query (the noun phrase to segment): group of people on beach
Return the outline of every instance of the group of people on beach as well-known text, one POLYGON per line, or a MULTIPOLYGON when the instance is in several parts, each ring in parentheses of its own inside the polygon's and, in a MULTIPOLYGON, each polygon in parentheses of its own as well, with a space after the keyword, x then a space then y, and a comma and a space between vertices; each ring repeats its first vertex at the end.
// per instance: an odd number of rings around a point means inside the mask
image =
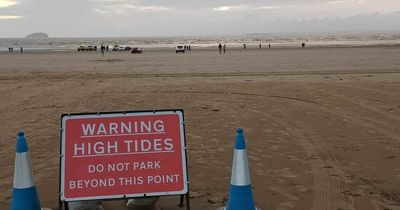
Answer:
MULTIPOLYGON (((225 55, 226 51, 226 46, 225 42, 222 46, 222 43, 219 43, 218 47, 219 49, 219 54, 222 54, 222 51, 225 55)), ((243 49, 247 49, 247 47, 246 43, 243 43, 243 49)), ((262 48, 262 44, 260 42, 259 46, 260 50, 262 48)), ((271 44, 269 42, 268 47, 269 48, 271 48, 271 44)))
POLYGON ((224 42, 223 46, 220 42, 218 46, 219 50, 219 54, 223 53, 222 52, 222 49, 224 54, 225 54, 226 50, 226 45, 224 42))
MULTIPOLYGON (((219 51, 219 54, 222 54, 222 51, 225 55, 226 49, 226 44, 219 43, 218 47, 219 51)), ((302 42, 301 45, 302 48, 305 48, 306 44, 305 42, 302 42)), ((246 43, 243 43, 243 49, 247 49, 247 47, 246 43)), ((260 50, 261 48, 262 50, 262 45, 261 43, 258 45, 260 50)), ((269 42, 268 47, 269 48, 271 48, 271 44, 269 42)))
MULTIPOLYGON (((8 50, 10 52, 14 52, 14 48, 13 47, 9 47, 8 50)), ((21 45, 20 50, 21 54, 23 52, 23 48, 21 45)))
MULTIPOLYGON (((225 55, 227 47, 225 43, 224 44, 220 43, 219 44, 218 46, 219 50, 219 54, 222 54, 222 51, 225 55)), ((105 51, 109 51, 109 46, 102 44, 100 50, 101 48, 101 55, 104 56, 105 51)), ((186 50, 191 51, 191 45, 184 45, 185 52, 186 50)), ((10 52, 14 52, 14 48, 12 46, 8 48, 9 53, 10 52)), ((247 49, 246 43, 243 44, 243 49, 247 49)), ((305 42, 301 43, 302 48, 306 47, 305 46, 305 42)), ((20 48, 20 52, 22 53, 24 49, 23 49, 22 45, 20 48)), ((260 42, 259 46, 260 50, 262 48, 262 44, 260 42)), ((271 44, 269 42, 268 47, 269 48, 271 48, 271 44)))
POLYGON ((191 46, 189 45, 184 45, 184 50, 187 51, 185 50, 190 51, 191 51, 191 46))
POLYGON ((101 52, 101 55, 104 56, 105 55, 105 51, 109 51, 109 46, 104 44, 101 44, 100 48, 101 52))

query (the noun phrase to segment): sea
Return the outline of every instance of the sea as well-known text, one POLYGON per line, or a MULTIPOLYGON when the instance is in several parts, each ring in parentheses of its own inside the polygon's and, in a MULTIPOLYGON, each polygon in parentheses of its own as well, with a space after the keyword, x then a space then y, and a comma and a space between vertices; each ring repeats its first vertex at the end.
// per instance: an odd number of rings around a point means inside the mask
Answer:
POLYGON ((268 47, 269 43, 273 48, 286 48, 299 47, 304 42, 307 47, 325 47, 358 46, 400 46, 400 32, 383 32, 381 33, 376 32, 372 33, 317 33, 297 34, 293 33, 287 34, 254 34, 238 35, 216 36, 187 36, 143 37, 116 37, 76 38, 0 38, 0 51, 7 51, 11 46, 18 50, 21 46, 26 50, 42 50, 63 51, 76 50, 79 45, 94 45, 99 46, 103 44, 111 47, 115 45, 136 47, 153 49, 168 48, 173 48, 178 44, 191 45, 192 48, 211 48, 216 46, 220 43, 224 43, 229 47, 242 47, 244 43, 249 47, 258 47, 260 43, 264 47, 268 47))

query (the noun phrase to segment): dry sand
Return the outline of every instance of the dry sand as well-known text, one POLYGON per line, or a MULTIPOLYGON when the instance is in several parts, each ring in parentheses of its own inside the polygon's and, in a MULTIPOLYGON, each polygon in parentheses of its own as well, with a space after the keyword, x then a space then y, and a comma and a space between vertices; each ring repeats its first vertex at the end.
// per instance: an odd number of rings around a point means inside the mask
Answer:
MULTIPOLYGON (((258 207, 262 209, 305 209, 326 210, 349 209, 400 209, 400 49, 387 47, 355 48, 272 49, 233 50, 222 56, 211 50, 194 51, 183 54, 176 54, 172 51, 153 51, 138 55, 120 52, 109 52, 102 58, 99 52, 48 52, 0 54, 0 201, 0 209, 7 209, 12 191, 15 143, 16 135, 19 130, 25 131, 30 147, 36 181, 42 205, 56 209, 58 205, 59 136, 60 114, 65 113, 181 108, 185 109, 190 187, 193 195, 191 206, 193 210, 213 210, 224 205, 223 201, 229 186, 235 129, 243 126, 246 135, 254 196, 258 207)), ((175 209, 180 197, 163 197, 159 204, 166 210, 175 209)), ((124 209, 123 201, 105 202, 106 209, 124 209)))

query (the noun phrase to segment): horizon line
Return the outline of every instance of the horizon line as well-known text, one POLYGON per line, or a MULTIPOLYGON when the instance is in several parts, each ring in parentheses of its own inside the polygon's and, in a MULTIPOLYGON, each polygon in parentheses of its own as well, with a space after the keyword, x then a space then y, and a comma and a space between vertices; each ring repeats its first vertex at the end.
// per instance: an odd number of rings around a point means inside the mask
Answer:
POLYGON ((281 35, 290 34, 305 35, 310 34, 308 35, 317 34, 341 34, 348 33, 363 34, 386 33, 399 33, 400 35, 400 30, 365 30, 353 31, 345 30, 343 31, 320 31, 298 32, 291 31, 283 32, 254 32, 238 34, 234 33, 218 34, 200 34, 194 35, 196 34, 186 35, 143 35, 121 36, 107 36, 109 35, 101 36, 54 36, 54 37, 45 32, 32 32, 35 33, 44 33, 48 35, 48 38, 27 38, 25 37, 33 33, 31 33, 22 37, 0 37, 0 39, 49 39, 56 38, 54 39, 71 38, 146 38, 169 37, 214 37, 241 36, 264 35, 281 35))

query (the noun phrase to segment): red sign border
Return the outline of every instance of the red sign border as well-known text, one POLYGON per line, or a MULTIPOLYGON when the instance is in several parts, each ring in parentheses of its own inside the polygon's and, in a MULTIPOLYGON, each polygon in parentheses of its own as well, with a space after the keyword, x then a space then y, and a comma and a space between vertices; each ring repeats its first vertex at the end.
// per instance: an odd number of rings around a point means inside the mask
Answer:
POLYGON ((185 128, 184 113, 183 109, 173 109, 169 110, 155 110, 133 111, 108 112, 86 113, 78 113, 62 114, 61 117, 60 140, 60 160, 59 183, 59 190, 60 194, 59 199, 63 202, 77 201, 96 200, 102 200, 121 199, 142 197, 159 196, 180 195, 184 195, 188 193, 189 189, 189 183, 187 161, 187 154, 186 137, 185 128), (180 123, 181 143, 182 164, 184 180, 184 188, 182 191, 164 192, 147 193, 133 194, 125 194, 105 196, 97 196, 74 198, 66 198, 64 195, 65 157, 65 123, 67 119, 86 118, 84 117, 92 118, 101 117, 132 116, 159 115, 160 114, 178 114, 180 123))

